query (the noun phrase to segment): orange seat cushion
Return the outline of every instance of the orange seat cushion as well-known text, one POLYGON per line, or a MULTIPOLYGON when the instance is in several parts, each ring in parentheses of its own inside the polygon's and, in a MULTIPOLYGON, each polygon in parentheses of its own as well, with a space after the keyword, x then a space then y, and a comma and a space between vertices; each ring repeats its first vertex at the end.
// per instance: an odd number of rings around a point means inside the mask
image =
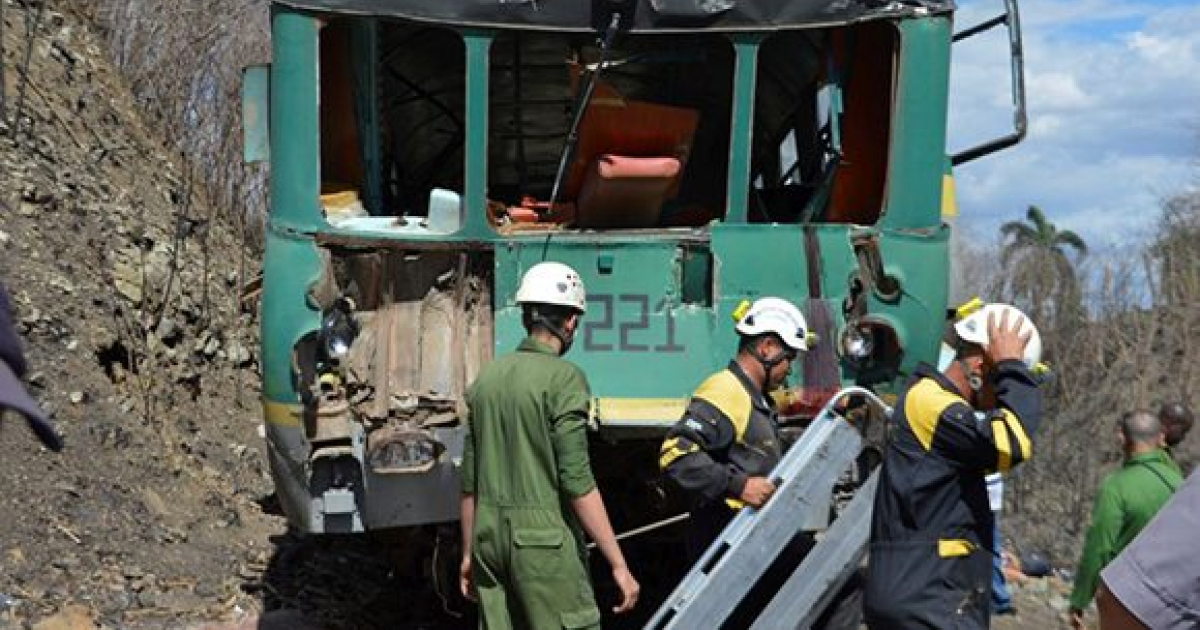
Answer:
POLYGON ((653 227, 659 222, 662 205, 680 173, 681 164, 679 159, 672 157, 634 157, 606 154, 600 156, 594 161, 585 178, 577 200, 577 225, 582 228, 628 228, 653 227))

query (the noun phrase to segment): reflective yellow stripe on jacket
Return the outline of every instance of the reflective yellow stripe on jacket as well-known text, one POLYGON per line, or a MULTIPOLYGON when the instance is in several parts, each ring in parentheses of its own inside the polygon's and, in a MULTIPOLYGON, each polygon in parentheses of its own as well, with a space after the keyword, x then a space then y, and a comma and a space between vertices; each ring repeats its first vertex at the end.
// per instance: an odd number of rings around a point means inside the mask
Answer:
MULTIPOLYGON (((935 436, 947 410, 954 404, 967 404, 964 399, 948 391, 932 379, 926 378, 915 384, 905 399, 905 416, 913 433, 926 451, 933 450, 935 436)), ((1032 442, 1022 423, 1012 411, 1002 408, 993 414, 986 427, 979 427, 979 431, 989 434, 997 455, 996 472, 1006 472, 1016 465, 1029 459, 1032 455, 1032 442)), ((977 430, 972 427, 962 427, 966 431, 977 430)))
POLYGON ((733 425, 735 430, 735 440, 739 442, 744 440, 750 417, 753 404, 749 394, 735 375, 728 370, 723 370, 706 379, 694 393, 693 397, 707 401, 721 411, 730 421, 733 425))
POLYGON ((933 438, 942 414, 947 408, 956 403, 966 403, 963 399, 945 390, 934 380, 926 378, 916 383, 908 393, 905 399, 905 416, 908 420, 910 428, 926 451, 932 450, 933 438))
POLYGON ((696 452, 700 450, 699 446, 695 444, 691 444, 686 448, 680 447, 680 438, 676 437, 672 437, 665 440, 660 449, 660 459, 659 461, 660 469, 665 470, 672 463, 676 460, 690 453, 696 452))
POLYGON ((938 556, 944 558, 968 556, 977 546, 970 541, 965 539, 938 539, 938 556))
POLYGON ((1032 441, 1025 429, 1023 424, 1012 411, 1005 409, 1001 409, 1001 413, 1005 425, 1016 439, 1017 448, 1014 452, 1013 465, 1020 462, 1029 460, 1032 456, 1032 441))

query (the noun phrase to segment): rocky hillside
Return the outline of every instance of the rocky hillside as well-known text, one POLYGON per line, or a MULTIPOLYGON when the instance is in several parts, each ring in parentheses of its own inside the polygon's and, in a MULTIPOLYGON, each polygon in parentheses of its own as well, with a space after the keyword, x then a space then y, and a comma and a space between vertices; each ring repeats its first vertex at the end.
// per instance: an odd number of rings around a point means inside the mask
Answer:
POLYGON ((148 131, 125 83, 105 64, 100 45, 66 0, 2 0, 3 8, 4 117, 0 127, 0 276, 12 292, 31 368, 30 389, 54 417, 68 445, 61 455, 42 450, 16 418, 5 417, 0 439, 0 627, 20 627, 74 607, 75 617, 111 627, 178 627, 180 619, 219 619, 258 607, 257 595, 244 588, 264 569, 271 553, 268 536, 285 531, 281 518, 265 514, 258 502, 271 491, 256 433, 259 421, 255 304, 241 295, 256 269, 228 212, 207 204, 197 184, 203 175, 189 173, 148 131))
POLYGON ((112 68, 92 25, 74 0, 2 0, 4 112, 0 124, 0 277, 15 298, 19 328, 31 366, 30 391, 54 417, 67 445, 60 455, 43 450, 17 417, 4 417, 0 434, 0 629, 85 630, 126 628, 267 629, 454 627, 475 625, 432 595, 427 581, 405 584, 376 540, 292 536, 276 510, 261 444, 255 281, 257 260, 243 221, 230 209, 206 201, 205 174, 189 172, 189 160, 169 150, 138 105, 125 78, 112 68))

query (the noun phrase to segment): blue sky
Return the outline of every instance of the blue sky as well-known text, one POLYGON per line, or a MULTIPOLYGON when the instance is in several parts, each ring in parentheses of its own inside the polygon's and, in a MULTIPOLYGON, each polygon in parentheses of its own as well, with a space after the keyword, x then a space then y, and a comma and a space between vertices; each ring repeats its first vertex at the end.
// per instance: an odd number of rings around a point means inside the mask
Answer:
MULTIPOLYGON (((1025 70, 1029 131, 1026 140, 1016 147, 961 166, 956 173, 961 226, 979 235, 994 235, 1000 222, 1023 217, 1027 205, 1038 204, 1059 227, 1075 230, 1097 249, 1121 249, 1148 236, 1163 197, 1196 188, 1200 176, 1200 1, 1052 0, 1021 0, 1020 7, 1025 49, 1025 70)), ((1012 114, 1006 35, 1003 27, 956 45, 952 64, 949 146, 953 152, 1011 130, 1012 114)), ((960 0, 955 29, 971 26, 1003 10, 1001 0, 960 0)))

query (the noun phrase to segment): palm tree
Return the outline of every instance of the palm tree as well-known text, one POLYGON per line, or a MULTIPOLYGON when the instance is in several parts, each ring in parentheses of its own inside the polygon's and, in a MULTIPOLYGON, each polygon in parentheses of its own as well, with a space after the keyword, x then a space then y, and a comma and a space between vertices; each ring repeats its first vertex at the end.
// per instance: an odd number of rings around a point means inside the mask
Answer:
POLYGON ((1001 254, 1001 264, 1009 273, 1006 283, 1013 299, 1027 303, 1033 319, 1056 324, 1062 318, 1082 315, 1082 300, 1075 266, 1088 252, 1087 245, 1079 235, 1069 230, 1059 230, 1037 205, 1030 205, 1026 214, 1026 221, 1012 221, 1004 223, 1000 229, 1005 242, 1001 254), (1067 250, 1074 250, 1075 261, 1068 257, 1067 250))

